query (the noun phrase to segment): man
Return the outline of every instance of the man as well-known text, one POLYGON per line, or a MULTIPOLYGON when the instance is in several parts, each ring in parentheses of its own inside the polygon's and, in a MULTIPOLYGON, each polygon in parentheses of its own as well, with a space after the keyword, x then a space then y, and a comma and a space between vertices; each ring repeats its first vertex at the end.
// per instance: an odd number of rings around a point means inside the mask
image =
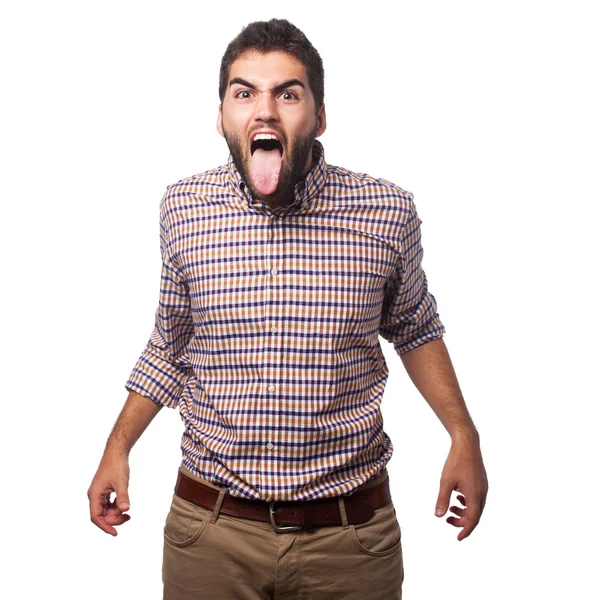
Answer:
POLYGON ((453 489, 464 507, 451 506, 448 522, 462 529, 457 539, 465 539, 479 522, 488 488, 477 432, 469 416, 442 338, 444 331, 421 264, 420 222, 411 194, 389 182, 327 164, 319 138, 326 129, 322 60, 303 33, 285 20, 250 23, 229 45, 221 62, 218 131, 226 139, 230 152, 227 164, 169 186, 161 204, 161 293, 155 328, 126 385, 129 396, 107 444, 101 463, 88 492, 92 522, 108 533, 128 520, 129 451, 162 406, 178 407, 186 427, 181 444, 183 458, 164 530, 163 582, 165 599, 209 598, 401 598, 403 571, 400 529, 390 494, 386 465, 393 453, 392 441, 383 430, 380 403, 389 372, 377 339, 379 334, 393 344, 412 380, 451 435, 451 447, 441 478, 435 514, 446 514, 453 489))

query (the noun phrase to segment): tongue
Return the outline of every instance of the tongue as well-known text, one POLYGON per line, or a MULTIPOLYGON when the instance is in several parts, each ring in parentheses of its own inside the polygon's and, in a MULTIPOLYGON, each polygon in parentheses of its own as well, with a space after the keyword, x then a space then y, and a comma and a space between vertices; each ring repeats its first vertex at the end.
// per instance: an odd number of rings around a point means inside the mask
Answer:
POLYGON ((279 149, 267 150, 260 148, 253 153, 251 160, 251 175, 254 184, 260 194, 267 195, 273 194, 277 187, 280 173, 282 158, 279 149))

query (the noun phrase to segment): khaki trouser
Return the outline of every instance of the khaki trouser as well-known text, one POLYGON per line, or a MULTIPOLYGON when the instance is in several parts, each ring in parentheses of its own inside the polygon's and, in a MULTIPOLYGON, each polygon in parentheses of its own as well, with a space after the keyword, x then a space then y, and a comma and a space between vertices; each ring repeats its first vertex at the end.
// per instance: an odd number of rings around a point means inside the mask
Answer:
MULTIPOLYGON (((369 521, 356 525, 348 524, 341 500, 342 525, 296 530, 279 533, 268 523, 230 516, 219 512, 220 500, 213 510, 201 507, 174 495, 164 528, 164 545, 162 575, 164 590, 163 600, 281 600, 402 600, 401 587, 404 576, 399 523, 392 503, 377 509, 369 521)), ((381 482, 389 476, 386 470, 362 486, 367 487, 381 482)), ((223 489, 197 477, 181 466, 181 470, 188 476, 225 493, 223 489)))

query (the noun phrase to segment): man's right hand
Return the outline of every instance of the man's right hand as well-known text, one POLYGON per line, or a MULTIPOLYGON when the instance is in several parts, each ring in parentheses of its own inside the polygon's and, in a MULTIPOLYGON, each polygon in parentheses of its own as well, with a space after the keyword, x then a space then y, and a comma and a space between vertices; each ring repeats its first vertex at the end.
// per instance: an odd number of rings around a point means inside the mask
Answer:
POLYGON ((130 507, 128 494, 129 476, 129 463, 126 455, 117 455, 105 454, 93 479, 87 493, 89 500, 91 521, 98 527, 107 533, 117 537, 117 532, 113 525, 120 525, 126 522, 132 517, 128 514, 124 514, 130 507), (116 495, 113 502, 110 497, 112 492, 116 495))

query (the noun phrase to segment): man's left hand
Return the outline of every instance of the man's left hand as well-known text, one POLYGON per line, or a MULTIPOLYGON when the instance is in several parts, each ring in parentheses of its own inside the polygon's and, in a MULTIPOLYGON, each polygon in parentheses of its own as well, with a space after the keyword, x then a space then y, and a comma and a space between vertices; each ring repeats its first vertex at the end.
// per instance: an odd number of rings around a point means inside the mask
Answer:
POLYGON ((457 537, 460 542, 470 535, 479 522, 485 505, 488 488, 488 481, 478 441, 463 439, 453 441, 453 442, 441 476, 440 489, 436 507, 436 516, 441 517, 448 511, 452 491, 460 492, 457 498, 465 507, 450 506, 450 511, 459 517, 447 517, 446 522, 454 526, 463 528, 457 537))

